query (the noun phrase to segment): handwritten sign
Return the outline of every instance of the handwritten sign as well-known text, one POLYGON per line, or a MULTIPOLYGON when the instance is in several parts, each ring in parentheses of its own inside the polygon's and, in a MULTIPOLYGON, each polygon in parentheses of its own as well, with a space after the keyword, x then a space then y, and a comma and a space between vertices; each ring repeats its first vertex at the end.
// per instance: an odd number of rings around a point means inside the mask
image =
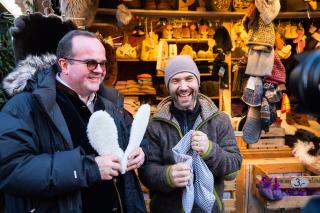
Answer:
POLYGON ((296 178, 292 178, 291 181, 291 186, 294 188, 303 188, 308 186, 309 184, 309 180, 307 178, 299 177, 294 177, 296 178))

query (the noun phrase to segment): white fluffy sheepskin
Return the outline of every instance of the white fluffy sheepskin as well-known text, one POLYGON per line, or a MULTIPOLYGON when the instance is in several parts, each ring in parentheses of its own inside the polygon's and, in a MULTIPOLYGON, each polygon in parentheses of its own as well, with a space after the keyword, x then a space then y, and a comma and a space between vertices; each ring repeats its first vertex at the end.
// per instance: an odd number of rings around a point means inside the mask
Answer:
POLYGON ((118 141, 118 133, 117 128, 112 117, 105 111, 100 110, 93 113, 90 118, 87 128, 87 134, 89 141, 93 148, 97 151, 99 155, 103 156, 104 155, 113 154, 117 155, 121 160, 125 152, 120 148, 118 141))
POLYGON ((315 162, 320 160, 320 156, 314 156, 309 154, 308 152, 309 150, 314 148, 314 144, 311 142, 305 142, 298 140, 298 142, 294 144, 293 152, 294 156, 299 158, 303 163, 310 164, 315 163, 315 162))
POLYGON ((126 171, 128 161, 127 159, 129 155, 135 148, 139 147, 143 139, 149 121, 150 113, 150 105, 146 104, 141 105, 136 114, 131 127, 130 134, 129 143, 124 153, 120 147, 118 141, 118 133, 117 128, 112 117, 105 111, 97 111, 92 114, 89 120, 87 128, 87 134, 89 141, 92 146, 97 152, 100 156, 111 154, 116 154, 121 160, 121 172, 123 175, 126 171))
POLYGON ((133 121, 130 133, 129 143, 125 151, 124 156, 122 159, 121 164, 121 170, 122 174, 124 174, 126 170, 128 161, 127 160, 128 156, 135 148, 139 147, 142 141, 148 125, 150 114, 150 105, 146 104, 142 104, 144 105, 141 105, 137 112, 133 121))

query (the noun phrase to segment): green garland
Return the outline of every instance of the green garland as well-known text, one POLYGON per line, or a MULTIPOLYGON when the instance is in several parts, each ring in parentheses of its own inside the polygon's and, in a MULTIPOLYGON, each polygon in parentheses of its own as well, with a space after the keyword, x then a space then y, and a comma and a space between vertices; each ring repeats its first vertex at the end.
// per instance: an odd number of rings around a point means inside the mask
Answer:
POLYGON ((13 49, 12 44, 12 40, 11 36, 9 32, 9 28, 13 25, 13 17, 11 18, 0 18, 0 108, 7 100, 1 84, 3 79, 13 68, 15 64, 13 49))

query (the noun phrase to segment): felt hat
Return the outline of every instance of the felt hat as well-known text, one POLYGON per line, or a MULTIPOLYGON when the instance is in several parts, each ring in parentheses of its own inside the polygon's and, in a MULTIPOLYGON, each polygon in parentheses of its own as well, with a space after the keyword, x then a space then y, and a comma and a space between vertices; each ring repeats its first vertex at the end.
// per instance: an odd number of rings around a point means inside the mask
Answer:
POLYGON ((273 68, 274 58, 274 52, 272 48, 272 51, 270 53, 268 52, 259 51, 251 49, 250 48, 248 55, 248 60, 246 69, 245 74, 253 76, 270 76, 273 68))
POLYGON ((291 56, 291 52, 292 46, 290 45, 285 45, 287 46, 282 46, 284 47, 280 50, 278 50, 276 51, 278 55, 280 58, 281 59, 286 59, 290 57, 291 56))
POLYGON ((247 118, 242 130, 243 132, 243 140, 248 144, 252 144, 256 143, 260 139, 261 133, 261 122, 260 111, 258 107, 249 107, 247 118))

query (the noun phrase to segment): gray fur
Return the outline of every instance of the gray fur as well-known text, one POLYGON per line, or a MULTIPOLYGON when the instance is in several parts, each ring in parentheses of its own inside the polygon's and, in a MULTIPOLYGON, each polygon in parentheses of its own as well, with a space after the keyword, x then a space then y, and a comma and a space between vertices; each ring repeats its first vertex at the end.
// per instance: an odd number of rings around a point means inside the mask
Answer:
POLYGON ((13 96, 18 93, 22 92, 26 86, 29 79, 31 79, 38 70, 41 70, 46 69, 53 65, 56 61, 56 56, 52 54, 43 54, 45 55, 38 56, 30 55, 23 60, 19 62, 14 70, 5 77, 2 83, 3 83, 3 88, 9 96, 13 96))
POLYGON ((60 0, 60 9, 61 13, 65 15, 67 19, 71 18, 75 18, 72 20, 78 27, 82 26, 86 26, 87 27, 91 26, 94 21, 95 16, 98 8, 99 0, 60 0), (85 18, 85 21, 81 20, 81 18, 85 18))

